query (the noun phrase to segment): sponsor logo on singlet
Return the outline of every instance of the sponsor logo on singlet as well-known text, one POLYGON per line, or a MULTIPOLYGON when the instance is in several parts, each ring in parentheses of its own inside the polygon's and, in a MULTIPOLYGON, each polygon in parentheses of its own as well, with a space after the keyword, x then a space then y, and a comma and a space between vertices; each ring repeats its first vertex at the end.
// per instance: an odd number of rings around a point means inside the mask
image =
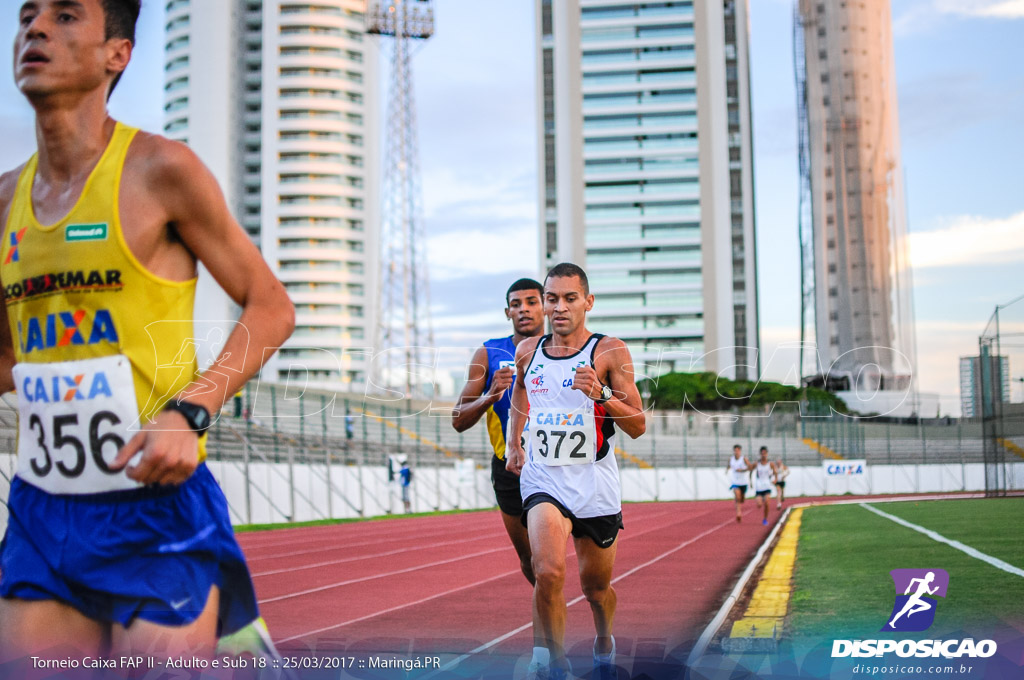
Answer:
POLYGON ((97 224, 85 224, 67 225, 65 232, 65 242, 74 242, 106 240, 108 235, 108 225, 105 223, 97 224))
POLYGON ((87 271, 79 270, 49 273, 12 282, 4 286, 4 295, 7 302, 27 299, 55 292, 76 289, 110 289, 124 287, 121 280, 122 272, 116 269, 94 270, 87 271))
POLYGON ((43 317, 30 317, 25 321, 19 320, 17 324, 19 345, 23 354, 30 354, 34 351, 57 347, 64 347, 74 345, 93 345, 103 342, 118 343, 118 334, 111 313, 106 309, 98 309, 90 319, 87 310, 80 309, 49 314, 43 317))
POLYGON ((20 261, 20 255, 18 250, 20 243, 24 236, 27 230, 27 226, 15 232, 10 232, 10 248, 4 261, 5 264, 8 264, 20 261))

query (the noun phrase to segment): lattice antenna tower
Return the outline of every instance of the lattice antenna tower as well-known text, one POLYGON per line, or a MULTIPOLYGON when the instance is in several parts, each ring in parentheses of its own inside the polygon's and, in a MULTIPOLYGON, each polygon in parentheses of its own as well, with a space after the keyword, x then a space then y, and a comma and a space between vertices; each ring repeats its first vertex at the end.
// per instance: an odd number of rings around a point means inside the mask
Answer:
POLYGON ((799 194, 798 233, 800 245, 801 298, 800 303, 800 342, 799 377, 802 382, 808 368, 814 372, 818 370, 817 362, 808 357, 810 341, 814 336, 815 320, 815 292, 814 247, 810 155, 810 138, 807 95, 804 25, 797 0, 794 4, 793 22, 794 70, 796 85, 798 121, 799 163, 799 194))
POLYGON ((393 52, 386 129, 382 216, 378 326, 375 348, 384 355, 373 363, 377 370, 376 383, 381 386, 391 386, 398 367, 405 365, 405 395, 410 396, 423 390, 413 383, 413 366, 419 365, 421 354, 434 343, 430 306, 429 283, 419 167, 413 80, 411 65, 413 47, 431 37, 434 31, 434 14, 431 0, 369 0, 366 19, 367 34, 391 37, 393 52))

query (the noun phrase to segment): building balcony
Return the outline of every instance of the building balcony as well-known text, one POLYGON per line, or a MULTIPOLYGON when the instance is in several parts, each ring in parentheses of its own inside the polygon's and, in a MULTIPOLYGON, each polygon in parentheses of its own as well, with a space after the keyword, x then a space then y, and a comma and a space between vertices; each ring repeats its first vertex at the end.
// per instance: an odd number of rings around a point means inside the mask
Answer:
POLYGON ((699 177, 699 167, 662 170, 627 170, 613 171, 600 166, 593 168, 589 166, 585 168, 584 178, 586 183, 599 182, 671 179, 686 179, 699 177))
POLYGON ((618 148, 613 148, 606 150, 584 149, 584 160, 614 159, 627 158, 648 158, 671 157, 689 153, 697 153, 697 141, 679 140, 677 144, 646 147, 618 148))
POLYGON ((699 200, 700 196, 699 186, 692 190, 682 191, 662 192, 650 190, 646 191, 626 191, 610 193, 596 193, 592 190, 584 190, 584 201, 587 207, 625 203, 633 204, 661 203, 699 200))
POLYGON ((693 35, 671 36, 644 38, 629 37, 617 39, 597 39, 583 40, 581 43, 583 51, 615 50, 638 49, 648 47, 677 46, 694 46, 695 40, 693 35))
POLYGON ((603 84, 599 83, 588 84, 585 79, 580 91, 585 95, 592 94, 632 93, 667 90, 693 89, 696 85, 696 74, 689 76, 682 76, 668 80, 655 82, 627 81, 603 84))
POLYGON ((696 99, 692 101, 677 101, 661 103, 642 102, 636 102, 613 104, 598 104, 593 102, 583 105, 585 116, 605 116, 660 113, 694 113, 696 109, 696 99))

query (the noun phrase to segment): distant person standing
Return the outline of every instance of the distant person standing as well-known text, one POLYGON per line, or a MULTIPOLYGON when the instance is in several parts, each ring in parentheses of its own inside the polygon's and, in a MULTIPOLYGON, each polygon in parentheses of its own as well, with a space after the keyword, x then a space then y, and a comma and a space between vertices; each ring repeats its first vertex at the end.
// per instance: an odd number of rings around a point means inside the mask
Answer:
POLYGON ((401 489, 401 495, 405 512, 410 514, 411 510, 410 488, 412 477, 412 473, 406 458, 400 458, 401 466, 399 473, 399 482, 401 489))
POLYGON ((733 455, 730 459, 725 472, 729 475, 730 489, 734 495, 736 515, 736 521, 741 523, 742 517, 741 507, 744 500, 748 484, 749 472, 751 468, 750 462, 742 455, 742 445, 736 444, 733 448, 733 455))
POLYGON ((781 508, 784 501, 784 495, 786 482, 784 481, 791 471, 781 458, 776 460, 773 465, 775 473, 775 484, 778 494, 777 509, 781 508))
POLYGON ((774 470, 772 463, 768 459, 768 447, 762 446, 759 451, 759 459, 754 466, 753 473, 754 491, 756 495, 758 507, 762 509, 763 513, 762 525, 767 525, 768 521, 769 503, 768 499, 771 493, 774 470))

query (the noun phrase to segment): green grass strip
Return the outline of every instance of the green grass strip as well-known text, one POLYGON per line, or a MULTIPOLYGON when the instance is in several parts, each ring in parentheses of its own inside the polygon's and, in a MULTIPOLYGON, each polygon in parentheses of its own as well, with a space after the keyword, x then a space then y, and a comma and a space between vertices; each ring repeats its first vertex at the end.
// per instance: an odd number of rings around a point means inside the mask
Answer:
MULTIPOLYGON (((940 598, 934 625, 927 631, 906 636, 931 638, 968 631, 977 636, 1023 618, 1021 604, 1024 599, 1024 579, 1014 576, 853 504, 808 508, 803 514, 787 631, 795 638, 876 638, 893 607, 895 592, 889 571, 898 568, 943 568, 951 575, 947 598, 940 598)), ((1007 532, 1019 532, 1020 523, 1002 524, 1002 507, 991 514, 994 500, 919 502, 920 512, 930 513, 936 503, 972 503, 959 509, 968 526, 972 521, 978 530, 958 535, 956 539, 985 552, 983 537, 993 533, 991 524, 1007 532)), ((894 504, 885 504, 884 511, 904 517, 904 512, 893 512, 894 504)), ((929 527, 948 536, 941 526, 929 527)))
POLYGON ((959 541, 975 549, 1019 568, 1024 568, 1024 498, 997 498, 922 502, 872 503, 878 509, 938 533, 947 538, 959 541))

